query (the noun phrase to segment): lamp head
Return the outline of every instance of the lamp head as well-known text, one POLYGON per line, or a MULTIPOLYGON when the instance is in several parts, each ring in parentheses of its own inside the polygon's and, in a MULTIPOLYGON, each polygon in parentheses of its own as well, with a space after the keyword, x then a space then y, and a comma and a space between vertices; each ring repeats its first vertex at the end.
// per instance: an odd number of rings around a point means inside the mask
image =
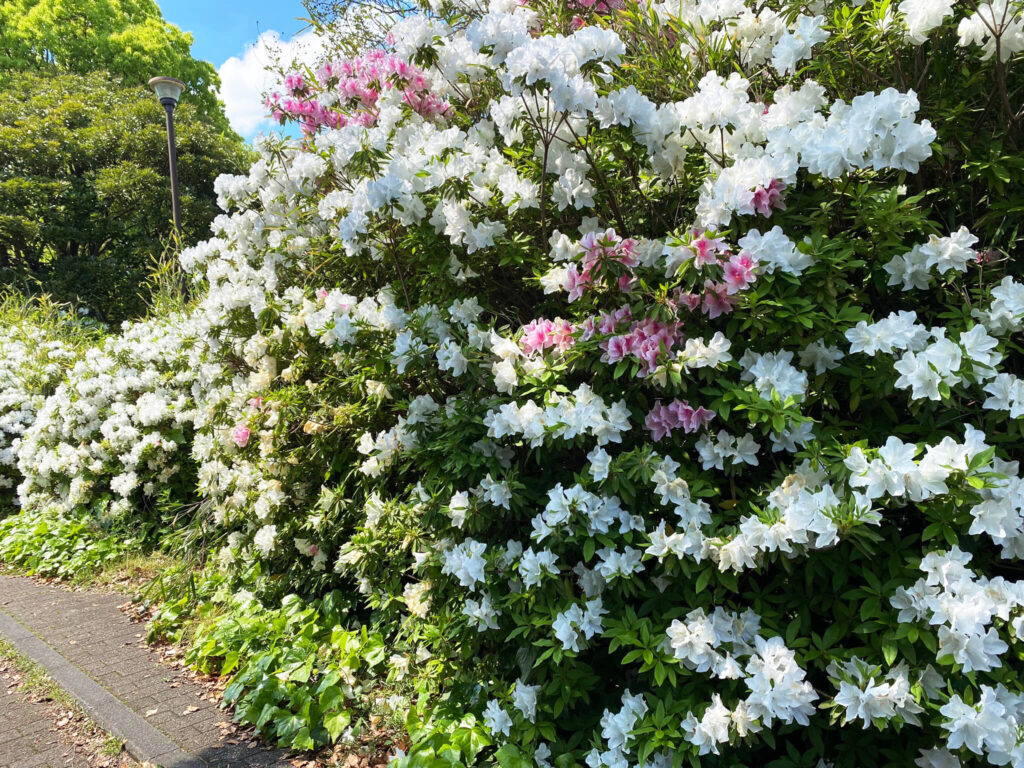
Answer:
POLYGON ((180 97, 186 86, 185 83, 178 79, 164 76, 158 76, 149 80, 148 85, 156 94, 163 105, 176 105, 180 97))

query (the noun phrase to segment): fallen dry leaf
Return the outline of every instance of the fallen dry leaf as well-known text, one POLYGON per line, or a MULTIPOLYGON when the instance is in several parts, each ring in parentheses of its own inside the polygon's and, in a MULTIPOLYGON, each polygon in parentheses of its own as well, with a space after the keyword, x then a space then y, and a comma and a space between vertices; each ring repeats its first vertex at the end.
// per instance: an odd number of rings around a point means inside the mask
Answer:
POLYGON ((152 708, 154 709, 147 710, 145 713, 145 717, 149 717, 154 715, 158 713, 158 708, 152 708))
POLYGON ((187 715, 199 711, 200 708, 197 706, 188 706, 182 713, 182 715, 187 715))

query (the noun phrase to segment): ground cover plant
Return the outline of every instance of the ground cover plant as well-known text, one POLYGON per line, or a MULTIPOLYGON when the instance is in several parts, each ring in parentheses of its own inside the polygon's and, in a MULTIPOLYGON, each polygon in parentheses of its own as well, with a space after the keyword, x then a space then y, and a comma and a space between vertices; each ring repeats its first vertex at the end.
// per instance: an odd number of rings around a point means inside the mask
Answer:
POLYGON ((311 749, 376 716, 363 705, 371 690, 406 722, 408 744, 397 766, 1022 765, 1024 285, 1017 260, 1023 198, 1019 62, 1024 26, 1017 3, 434 4, 392 27, 387 48, 292 74, 267 108, 303 128, 304 139, 287 143, 269 138, 248 174, 220 179, 213 237, 181 254, 196 303, 172 318, 130 327, 96 354, 118 362, 80 364, 40 413, 18 450, 26 508, 131 520, 155 492, 188 507, 197 535, 190 542, 213 555, 198 590, 165 607, 154 622, 172 633, 194 614, 190 659, 196 666, 235 675, 229 697, 238 716, 295 748, 311 749), (90 381, 123 369, 131 383, 86 419, 90 381), (116 443, 122 423, 150 427, 153 455, 116 443), (42 445, 62 465, 45 477, 31 451, 42 445), (164 403, 150 425, 142 391, 164 403), (110 348, 173 350, 119 358, 110 348))

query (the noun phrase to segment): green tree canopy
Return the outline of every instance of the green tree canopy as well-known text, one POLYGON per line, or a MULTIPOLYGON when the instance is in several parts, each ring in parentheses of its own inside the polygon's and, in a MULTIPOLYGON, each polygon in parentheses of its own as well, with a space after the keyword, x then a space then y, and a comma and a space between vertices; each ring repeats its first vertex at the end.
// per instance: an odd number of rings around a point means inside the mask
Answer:
MULTIPOLYGON (((154 257, 160 253, 172 227, 164 112, 147 89, 112 85, 105 73, 46 75, 31 72, 14 75, 0 91, 0 281, 47 292, 59 299, 83 303, 104 320, 117 321, 138 313, 144 306, 140 291, 154 257)), ((248 152, 238 137, 207 122, 188 98, 176 110, 184 240, 190 243, 208 234, 209 224, 217 212, 213 181, 220 173, 237 172, 248 164, 248 152)))
POLYGON ((66 72, 84 73, 94 70, 105 70, 124 81, 125 85, 141 85, 157 74, 178 77, 187 84, 189 101, 203 114, 222 128, 228 127, 216 95, 220 80, 212 63, 194 60, 190 52, 192 35, 165 21, 154 0, 0 0, 0 74, 49 67, 66 72))

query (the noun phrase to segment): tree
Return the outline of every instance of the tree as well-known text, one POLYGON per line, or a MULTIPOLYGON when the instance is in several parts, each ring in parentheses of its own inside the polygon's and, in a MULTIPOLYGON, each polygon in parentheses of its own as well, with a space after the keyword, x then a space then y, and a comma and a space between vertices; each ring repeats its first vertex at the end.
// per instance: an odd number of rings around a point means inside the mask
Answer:
MULTIPOLYGON (((167 175, 167 158, 164 113, 147 89, 112 85, 104 73, 68 74, 52 77, 34 72, 14 75, 0 92, 0 280, 32 290, 43 290, 60 299, 85 304, 104 320, 118 321, 138 313, 145 304, 139 293, 154 257, 159 255, 170 232, 171 207, 167 175)), ((190 242, 205 236, 217 209, 213 181, 220 173, 240 171, 248 163, 248 151, 234 134, 224 132, 201 117, 199 109, 185 97, 176 112, 184 242, 190 242)))
POLYGON ((190 52, 193 36, 164 20, 157 4, 151 0, 0 0, 0 74, 43 68, 78 73, 104 69, 128 85, 142 85, 155 75, 170 75, 183 80, 188 86, 187 96, 201 114, 221 128, 228 127, 216 94, 220 79, 211 63, 193 59, 190 52))
POLYGON ((326 49, 333 52, 353 55, 367 49, 384 45, 390 28, 399 20, 417 11, 417 4, 408 0, 303 0, 303 4, 309 14, 309 18, 318 36, 324 40, 326 49))

